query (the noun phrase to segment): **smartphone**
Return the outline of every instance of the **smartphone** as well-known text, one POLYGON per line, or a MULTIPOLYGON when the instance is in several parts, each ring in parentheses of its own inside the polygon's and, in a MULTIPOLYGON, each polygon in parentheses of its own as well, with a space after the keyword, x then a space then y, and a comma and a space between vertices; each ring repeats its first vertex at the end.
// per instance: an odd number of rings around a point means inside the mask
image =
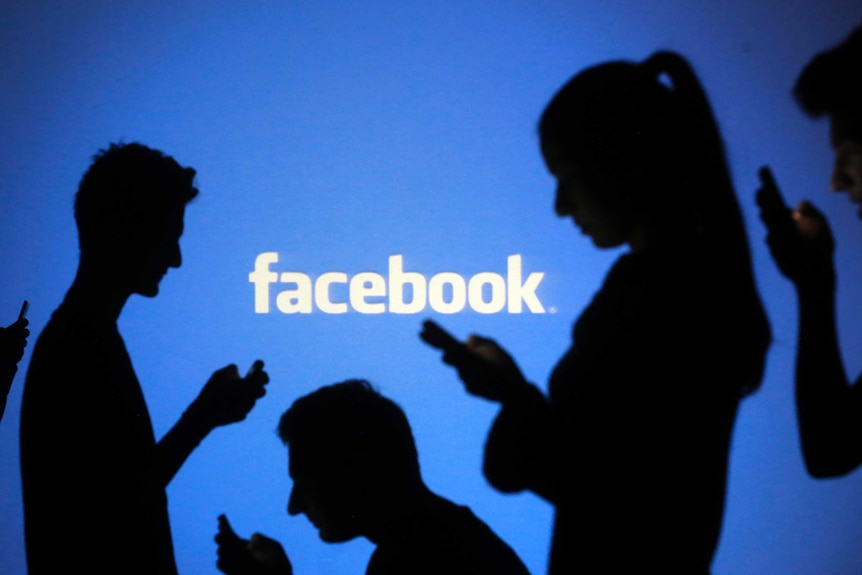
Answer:
POLYGON ((459 351, 464 349, 465 344, 457 339, 444 329, 438 324, 432 320, 425 320, 423 323, 423 329, 420 336, 425 342, 432 346, 445 352, 459 351))
POLYGON ((758 175, 762 186, 758 198, 761 207, 767 210, 789 210, 783 197, 779 189, 773 174, 768 166, 763 166, 758 170, 758 175))
POLYGON ((236 534, 229 522, 224 514, 218 515, 219 535, 223 537, 225 544, 235 544, 244 545, 246 542, 236 534))
POLYGON ((245 376, 245 380, 250 378, 260 371, 263 366, 263 362, 260 360, 256 360, 250 368, 245 376))
POLYGON ((25 318, 28 310, 29 308, 29 304, 28 300, 24 300, 24 301, 21 307, 18 318, 19 321, 25 318))

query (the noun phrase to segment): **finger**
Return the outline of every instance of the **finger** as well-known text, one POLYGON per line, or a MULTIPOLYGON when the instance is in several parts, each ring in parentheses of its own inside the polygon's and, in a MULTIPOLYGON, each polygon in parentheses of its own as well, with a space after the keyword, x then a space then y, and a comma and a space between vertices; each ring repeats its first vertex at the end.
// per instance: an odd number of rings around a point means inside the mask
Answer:
POLYGON ((220 514, 217 519, 218 519, 218 526, 220 531, 230 534, 236 535, 236 534, 225 514, 220 514))
POLYGON ((435 322, 431 320, 425 320, 423 323, 423 329, 420 333, 420 338, 431 346, 444 351, 448 351, 463 346, 463 343, 459 341, 435 322))
POLYGON ((814 206, 810 201, 804 200, 797 205, 796 211, 803 217, 825 221, 825 217, 819 209, 814 206))
POLYGON ((217 371, 218 373, 231 378, 240 378, 239 370, 235 364, 230 364, 217 371))
POLYGON ((267 384, 270 380, 268 373, 264 371, 256 371, 245 378, 245 380, 248 383, 252 385, 262 386, 267 384))
POLYGON ((471 335, 468 339, 466 346, 468 350, 478 357, 486 361, 493 361, 499 354, 499 347, 495 341, 491 339, 476 335, 471 335))
POLYGON ((774 179, 770 171, 766 168, 762 168, 760 174, 761 186, 756 193, 756 200, 761 209, 770 212, 776 212, 780 213, 786 211, 788 208, 774 179))
POLYGON ((778 190, 778 186, 770 167, 767 165, 762 165, 758 170, 758 176, 762 185, 766 188, 769 188, 776 191, 778 190))
POLYGON ((265 548, 268 542, 274 541, 260 533, 256 532, 251 536, 249 541, 248 548, 251 552, 257 550, 261 548, 265 548))
POLYGON ((447 364, 459 368, 463 367, 471 363, 476 363, 476 356, 465 346, 463 345, 459 347, 447 350, 443 355, 442 360, 447 364))
POLYGON ((477 347, 484 346, 490 344, 495 344, 494 340, 486 337, 475 334, 471 334, 467 340, 467 347, 477 347))

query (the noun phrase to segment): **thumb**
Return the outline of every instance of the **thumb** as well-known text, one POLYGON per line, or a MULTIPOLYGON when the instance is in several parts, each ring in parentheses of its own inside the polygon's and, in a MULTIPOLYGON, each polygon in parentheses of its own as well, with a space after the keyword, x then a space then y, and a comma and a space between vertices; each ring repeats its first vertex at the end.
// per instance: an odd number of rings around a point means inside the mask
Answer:
POLYGON ((820 210, 815 207, 810 201, 801 201, 793 213, 793 218, 797 228, 802 236, 811 239, 830 235, 827 220, 820 210))

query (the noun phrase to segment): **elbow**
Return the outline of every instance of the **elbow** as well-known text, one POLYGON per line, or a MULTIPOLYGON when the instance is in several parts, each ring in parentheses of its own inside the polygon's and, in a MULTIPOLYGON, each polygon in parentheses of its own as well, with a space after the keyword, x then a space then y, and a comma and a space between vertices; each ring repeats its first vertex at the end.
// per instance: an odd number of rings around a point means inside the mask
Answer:
POLYGON ((816 479, 838 478, 853 471, 862 464, 862 451, 855 442, 837 441, 813 443, 813 442, 803 442, 803 456, 806 469, 810 476, 816 479))
POLYGON ((503 493, 517 493, 526 489, 525 481, 515 469, 509 466, 503 465, 492 457, 486 456, 483 466, 483 474, 490 485, 496 490, 503 493))
POLYGON ((836 456, 812 455, 806 452, 804 458, 806 470, 810 476, 816 479, 823 479, 838 478, 848 474, 857 468, 862 462, 859 458, 840 457, 836 456))

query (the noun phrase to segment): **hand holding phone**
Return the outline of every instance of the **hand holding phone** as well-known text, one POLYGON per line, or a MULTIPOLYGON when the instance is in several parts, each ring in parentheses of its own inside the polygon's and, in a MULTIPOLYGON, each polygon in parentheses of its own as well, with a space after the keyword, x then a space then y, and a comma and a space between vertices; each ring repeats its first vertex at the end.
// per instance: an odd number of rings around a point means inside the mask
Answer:
POLYGON ((421 339, 433 347, 443 351, 443 362, 457 368, 459 376, 469 393, 493 401, 501 402, 510 398, 515 390, 526 383, 519 369, 508 353, 493 340, 474 335, 470 336, 467 342, 461 342, 432 320, 426 320, 420 333, 421 339))
POLYGON ((420 334, 420 338, 431 346, 446 352, 460 351, 465 350, 466 347, 464 343, 458 340, 447 331, 431 319, 423 321, 423 328, 420 334))
POLYGON ((760 217, 771 233, 780 232, 792 224, 791 210, 787 205, 779 189, 771 170, 768 166, 763 166, 758 170, 758 175, 761 185, 756 194, 756 199, 760 209, 760 217))
POLYGON ((788 207, 768 166, 762 166, 758 172, 761 185, 756 194, 757 202, 760 208, 760 217, 768 231, 766 240, 773 258, 782 274, 799 285, 817 286, 827 289, 834 289, 834 269, 832 261, 834 242, 827 220, 810 202, 803 201, 794 210, 788 207))
POLYGON ((245 540, 239 537, 233 529, 225 514, 218 515, 218 533, 216 536, 216 542, 222 545, 240 545, 244 547, 248 545, 248 540, 245 540))

